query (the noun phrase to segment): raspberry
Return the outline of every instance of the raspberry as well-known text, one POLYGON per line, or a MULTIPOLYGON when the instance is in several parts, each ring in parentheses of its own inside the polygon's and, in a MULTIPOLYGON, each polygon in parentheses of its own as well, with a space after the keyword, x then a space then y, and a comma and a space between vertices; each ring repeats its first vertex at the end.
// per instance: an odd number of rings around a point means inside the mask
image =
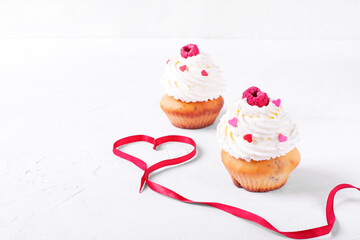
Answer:
POLYGON ((260 107, 267 106, 269 102, 269 99, 266 93, 261 91, 260 89, 254 86, 249 88, 245 91, 244 92, 242 97, 243 99, 245 98, 247 99, 247 103, 252 106, 256 105, 256 106, 260 107))
POLYGON ((196 44, 189 44, 187 45, 182 47, 180 51, 181 56, 186 59, 189 57, 195 56, 199 54, 199 50, 196 44))

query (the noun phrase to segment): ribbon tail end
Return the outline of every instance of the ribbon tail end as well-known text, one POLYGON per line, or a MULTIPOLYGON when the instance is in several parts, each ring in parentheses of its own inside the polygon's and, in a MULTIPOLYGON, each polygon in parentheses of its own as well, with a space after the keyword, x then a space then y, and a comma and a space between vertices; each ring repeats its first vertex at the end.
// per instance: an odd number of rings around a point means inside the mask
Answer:
POLYGON ((145 179, 143 178, 142 177, 139 191, 139 193, 141 193, 145 183, 145 179))

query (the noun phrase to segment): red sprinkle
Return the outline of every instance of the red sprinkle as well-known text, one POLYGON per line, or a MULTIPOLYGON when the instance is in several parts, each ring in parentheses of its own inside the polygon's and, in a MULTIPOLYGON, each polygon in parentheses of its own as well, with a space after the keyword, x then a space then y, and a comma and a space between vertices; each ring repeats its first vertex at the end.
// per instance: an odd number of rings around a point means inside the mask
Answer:
POLYGON ((179 68, 183 73, 187 68, 187 66, 185 65, 181 66, 179 68))
POLYGON ((242 97, 243 99, 245 98, 247 99, 247 103, 252 106, 256 105, 256 106, 260 107, 267 106, 269 102, 269 99, 266 93, 261 91, 260 89, 254 86, 249 88, 245 91, 244 92, 242 97))
POLYGON ((208 76, 208 73, 204 70, 201 71, 202 76, 208 76))
POLYGON ((180 51, 181 56, 186 59, 189 57, 195 56, 199 54, 199 50, 196 44, 189 44, 187 45, 182 47, 180 51))
POLYGON ((243 139, 249 142, 250 144, 252 141, 252 134, 247 134, 243 136, 243 139))

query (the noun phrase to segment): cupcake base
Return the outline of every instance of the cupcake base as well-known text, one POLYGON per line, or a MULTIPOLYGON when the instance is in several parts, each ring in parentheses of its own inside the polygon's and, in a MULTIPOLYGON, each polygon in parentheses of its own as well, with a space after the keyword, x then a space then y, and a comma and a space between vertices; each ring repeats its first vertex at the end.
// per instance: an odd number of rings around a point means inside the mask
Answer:
POLYGON ((245 190, 253 192, 264 192, 277 189, 283 186, 286 182, 290 174, 300 162, 300 154, 296 147, 288 153, 286 155, 275 158, 269 160, 257 161, 252 160, 249 162, 245 160, 236 158, 228 154, 226 151, 222 150, 221 155, 223 163, 231 176, 232 179, 235 186, 244 188, 245 190))
POLYGON ((220 96, 214 100, 210 100, 202 102, 191 102, 187 103, 176 99, 166 94, 165 94, 161 100, 160 105, 162 109, 168 117, 170 121, 175 127, 187 129, 197 129, 206 127, 214 123, 219 113, 223 106, 224 102, 223 98, 220 96))

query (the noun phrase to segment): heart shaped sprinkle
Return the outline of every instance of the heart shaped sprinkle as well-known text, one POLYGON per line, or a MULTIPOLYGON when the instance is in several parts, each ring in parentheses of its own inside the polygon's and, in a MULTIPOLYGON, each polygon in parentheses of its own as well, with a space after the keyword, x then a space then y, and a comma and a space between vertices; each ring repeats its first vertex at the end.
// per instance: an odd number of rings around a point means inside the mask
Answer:
POLYGON ((237 123, 238 119, 235 117, 229 120, 228 121, 229 125, 233 126, 234 127, 238 126, 237 125, 237 123))
POLYGON ((281 99, 276 99, 278 100, 272 100, 271 102, 277 106, 278 107, 279 107, 281 103, 281 99))
POLYGON ((181 66, 179 68, 183 73, 187 68, 187 66, 185 65, 181 66))
POLYGON ((202 76, 208 76, 208 73, 204 70, 202 70, 201 73, 202 76))
POLYGON ((287 141, 287 137, 282 134, 279 134, 279 140, 280 142, 284 142, 287 141))
POLYGON ((249 142, 250 144, 252 141, 252 134, 247 134, 243 136, 243 139, 249 142))

